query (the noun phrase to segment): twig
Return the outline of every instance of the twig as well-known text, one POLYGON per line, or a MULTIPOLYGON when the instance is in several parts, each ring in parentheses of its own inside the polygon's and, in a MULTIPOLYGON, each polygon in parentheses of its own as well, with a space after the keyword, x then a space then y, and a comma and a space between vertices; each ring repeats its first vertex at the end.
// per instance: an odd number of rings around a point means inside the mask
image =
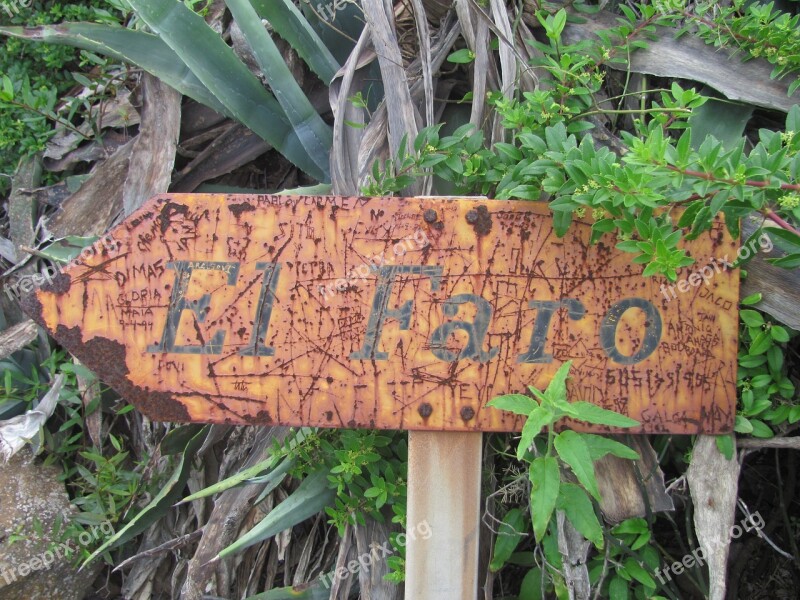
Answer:
POLYGON ((602 572, 600 576, 595 585, 596 585, 595 594, 594 592, 593 600, 600 600, 600 594, 602 586, 606 577, 608 573, 609 560, 610 552, 610 544, 607 544, 606 546, 602 572))
POLYGON ((772 220, 783 228, 796 234, 800 236, 800 231, 779 216, 771 209, 767 209, 762 213, 772 220))
MULTIPOLYGON (((765 541, 778 553, 782 556, 790 560, 793 560, 793 556, 779 548, 761 529, 755 528, 754 530, 757 536, 761 538, 765 541)), ((741 499, 739 497, 738 502, 740 507, 746 515, 747 519, 752 523, 750 511, 741 499)))
POLYGON ((187 545, 203 534, 203 527, 198 529, 182 536, 168 541, 154 548, 149 549, 135 555, 123 561, 114 568, 112 572, 118 571, 133 562, 140 559, 154 556, 187 545))
POLYGON ((675 488, 679 486, 685 487, 686 479, 686 475, 681 475, 666 488, 665 492, 668 494, 675 488))
POLYGON ((800 450, 800 437, 791 437, 789 438, 781 438, 759 439, 750 438, 744 439, 737 439, 737 447, 742 448, 754 448, 758 449, 765 448, 773 448, 796 449, 800 450))

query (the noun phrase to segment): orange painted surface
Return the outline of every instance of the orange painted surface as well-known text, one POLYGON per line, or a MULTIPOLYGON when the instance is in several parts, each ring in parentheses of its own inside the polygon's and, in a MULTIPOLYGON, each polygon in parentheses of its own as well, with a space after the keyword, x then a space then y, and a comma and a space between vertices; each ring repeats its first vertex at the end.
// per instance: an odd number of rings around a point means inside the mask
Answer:
MULTIPOLYGON (((704 283, 670 294, 663 278, 646 278, 607 234, 597 245, 589 245, 590 222, 576 222, 564 238, 556 238, 546 205, 531 202, 461 199, 290 197, 197 194, 157 196, 107 235, 115 242, 98 246, 26 301, 26 309, 78 358, 152 419, 156 420, 468 431, 507 431, 521 426, 513 415, 484 406, 496 395, 525 391, 528 384, 543 388, 563 361, 573 359, 571 398, 591 401, 641 421, 638 432, 711 433, 731 431, 734 419, 737 341, 738 271, 718 269, 704 283)), ((735 256, 737 244, 719 222, 712 232, 685 246, 699 262, 678 275, 684 278, 716 258, 735 256)))

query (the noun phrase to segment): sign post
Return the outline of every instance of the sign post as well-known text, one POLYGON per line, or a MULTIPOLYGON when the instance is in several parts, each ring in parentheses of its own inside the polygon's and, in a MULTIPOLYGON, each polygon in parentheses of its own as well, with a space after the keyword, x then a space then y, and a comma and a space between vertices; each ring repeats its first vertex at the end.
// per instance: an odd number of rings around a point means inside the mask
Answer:
MULTIPOLYGON (((409 519, 435 519, 448 533, 434 531, 433 541, 411 541, 409 584, 416 598, 443 598, 423 581, 432 571, 444 584, 444 571, 465 581, 451 597, 468 598, 462 587, 475 588, 481 431, 519 431, 520 418, 485 406, 494 396, 545 386, 560 364, 573 359, 570 394, 629 416, 642 424, 628 433, 718 433, 732 430, 735 408, 738 272, 721 270, 671 286, 663 279, 642 277, 642 269, 616 248, 614 238, 589 244, 591 222, 577 220, 563 239, 555 236, 547 204, 499 200, 240 195, 164 195, 151 200, 108 234, 102 248, 71 264, 23 304, 26 311, 89 368, 152 419, 174 421, 413 430, 410 440, 409 519), (447 537, 459 521, 458 546, 447 537), (448 569, 436 569, 439 560, 450 560, 448 569)), ((736 243, 718 221, 710 233, 685 245, 700 267, 719 264, 713 258, 735 255, 736 243)), ((596 432, 614 432, 608 427, 585 427, 596 432)))
POLYGON ((410 431, 407 510, 407 524, 410 529, 421 523, 427 523, 432 534, 426 539, 420 536, 408 537, 406 547, 406 569, 405 592, 407 599, 476 599, 478 587, 478 561, 480 524, 481 462, 483 437, 480 433, 410 431))

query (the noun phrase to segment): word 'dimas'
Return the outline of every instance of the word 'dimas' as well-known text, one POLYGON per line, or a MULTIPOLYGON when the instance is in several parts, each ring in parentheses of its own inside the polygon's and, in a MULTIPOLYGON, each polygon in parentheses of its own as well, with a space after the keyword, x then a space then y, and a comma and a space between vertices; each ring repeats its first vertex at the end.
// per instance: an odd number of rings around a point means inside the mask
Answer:
MULTIPOLYGON (((486 407, 494 396, 546 387, 563 361, 572 361, 568 389, 570 397, 610 408, 640 422, 634 433, 720 433, 732 430, 735 412, 738 274, 733 268, 719 273, 699 290, 668 299, 659 291, 666 279, 646 276, 609 235, 592 244, 592 222, 576 219, 564 236, 557 236, 548 206, 544 203, 477 199, 171 194, 152 199, 109 232, 121 247, 70 265, 22 302, 24 309, 89 368, 152 419, 170 421, 444 431, 513 431, 522 426, 515 414, 486 407)), ((713 231, 683 244, 700 265, 709 257, 730 255, 738 246, 721 221, 713 223, 713 231)))
MULTIPOLYGON (((430 353, 440 361, 474 360, 484 364, 497 356, 499 348, 485 347, 485 340, 494 309, 486 299, 474 294, 462 293, 441 301, 443 322, 432 331, 429 342, 430 353), (476 313, 473 321, 445 320, 456 316, 460 305, 473 304, 476 313), (447 347, 448 338, 459 329, 467 336, 466 344, 457 352, 447 347)), ((600 344, 607 357, 620 364, 637 364, 652 354, 662 337, 662 317, 654 304, 642 298, 629 298, 615 302, 603 317, 599 333, 600 344), (623 354, 616 346, 616 327, 627 310, 640 309, 646 316, 646 327, 639 350, 629 356, 623 354)), ((225 273, 228 285, 236 285, 240 263, 179 261, 165 265, 176 272, 165 326, 159 343, 148 348, 152 352, 216 355, 222 354, 226 333, 224 329, 216 330, 206 344, 180 345, 175 342, 183 311, 191 311, 197 321, 202 323, 213 300, 211 293, 202 295, 197 301, 187 301, 187 293, 194 270, 215 270, 225 273)), ((415 302, 409 299, 396 309, 388 308, 393 285, 398 274, 428 278, 433 292, 440 290, 443 267, 430 265, 394 265, 378 267, 377 282, 362 344, 358 350, 350 353, 349 360, 389 360, 388 353, 379 349, 382 331, 388 321, 397 321, 400 330, 409 331, 415 302)), ((270 357, 275 355, 275 348, 265 344, 276 300, 279 296, 281 263, 256 263, 256 269, 263 271, 262 283, 254 314, 250 345, 239 351, 239 355, 270 357)), ((517 356, 517 363, 550 363, 554 356, 545 350, 554 312, 563 307, 567 309, 570 320, 582 320, 587 310, 578 298, 565 298, 558 301, 529 300, 529 307, 537 310, 527 349, 517 356)))

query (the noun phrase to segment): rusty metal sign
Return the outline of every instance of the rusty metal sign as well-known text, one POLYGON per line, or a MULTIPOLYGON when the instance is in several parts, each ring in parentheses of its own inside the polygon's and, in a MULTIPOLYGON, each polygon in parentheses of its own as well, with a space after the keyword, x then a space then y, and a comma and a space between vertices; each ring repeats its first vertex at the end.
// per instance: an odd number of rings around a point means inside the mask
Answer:
POLYGON ((663 279, 645 277, 609 236, 591 246, 589 221, 575 222, 565 238, 556 238, 546 205, 522 201, 251 195, 168 195, 156 197, 108 234, 104 240, 23 302, 27 311, 72 353, 153 420, 472 431, 511 431, 521 426, 514 415, 485 406, 500 393, 525 392, 528 384, 543 388, 564 360, 573 360, 571 395, 626 414, 642 423, 636 432, 708 433, 731 431, 735 410, 738 274, 716 258, 735 255, 736 243, 721 224, 685 247, 697 260, 697 275, 670 285, 663 279))

